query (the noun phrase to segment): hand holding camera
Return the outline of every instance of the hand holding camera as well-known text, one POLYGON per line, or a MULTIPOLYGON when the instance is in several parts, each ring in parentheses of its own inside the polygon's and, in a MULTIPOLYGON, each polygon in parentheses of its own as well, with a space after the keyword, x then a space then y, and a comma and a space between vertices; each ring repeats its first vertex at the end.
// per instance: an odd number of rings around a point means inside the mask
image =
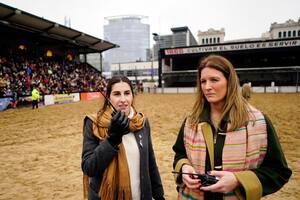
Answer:
POLYGON ((201 185, 204 186, 208 186, 214 184, 218 182, 218 178, 215 176, 214 176, 207 174, 190 173, 186 173, 173 171, 172 173, 182 174, 186 174, 191 176, 194 179, 200 179, 201 181, 201 185))

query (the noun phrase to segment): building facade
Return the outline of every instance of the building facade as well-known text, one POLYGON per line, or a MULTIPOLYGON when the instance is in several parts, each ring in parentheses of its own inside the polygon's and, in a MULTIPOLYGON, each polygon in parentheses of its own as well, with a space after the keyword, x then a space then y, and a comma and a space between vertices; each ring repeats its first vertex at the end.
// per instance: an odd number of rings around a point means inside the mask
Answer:
POLYGON ((300 17, 297 22, 291 19, 288 20, 284 23, 279 23, 275 22, 271 24, 270 31, 269 31, 271 39, 289 38, 296 37, 300 37, 300 17))
POLYGON ((216 30, 211 28, 206 31, 198 31, 198 44, 200 45, 215 44, 222 43, 224 42, 225 34, 225 29, 223 28, 219 29, 221 30, 216 30))
POLYGON ((150 28, 149 24, 143 23, 143 19, 144 20, 148 18, 144 16, 134 15, 123 15, 119 16, 109 17, 104 18, 107 20, 108 24, 104 25, 104 38, 111 41, 119 46, 119 48, 112 49, 104 54, 104 61, 109 65, 116 63, 120 63, 140 61, 146 61, 148 56, 146 55, 149 51, 150 45, 150 28))
POLYGON ((121 74, 126 76, 134 83, 145 82, 150 81, 158 83, 158 62, 156 61, 150 61, 146 62, 140 62, 120 63, 116 63, 111 65, 111 71, 112 75, 116 75, 121 74))

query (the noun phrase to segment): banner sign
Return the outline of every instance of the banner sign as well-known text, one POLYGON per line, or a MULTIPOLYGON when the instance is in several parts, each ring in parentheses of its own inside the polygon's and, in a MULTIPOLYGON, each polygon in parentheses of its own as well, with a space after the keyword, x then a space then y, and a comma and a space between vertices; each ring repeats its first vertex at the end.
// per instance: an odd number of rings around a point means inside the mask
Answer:
POLYGON ((98 99, 102 97, 102 95, 100 95, 100 92, 83 92, 85 93, 80 93, 80 100, 89 100, 98 99))
POLYGON ((282 41, 278 41, 260 42, 249 43, 231 44, 227 44, 212 46, 204 46, 185 48, 184 48, 164 49, 165 55, 177 55, 186 54, 201 53, 212 52, 229 51, 246 50, 255 49, 274 48, 291 47, 300 46, 300 40, 286 40, 282 41))
POLYGON ((0 111, 1 111, 5 110, 10 103, 10 101, 13 99, 9 97, 10 98, 0 98, 0 111))
POLYGON ((60 104, 74 102, 80 101, 79 93, 73 93, 69 94, 61 94, 49 95, 45 95, 45 97, 44 101, 45 105, 58 104, 60 104))

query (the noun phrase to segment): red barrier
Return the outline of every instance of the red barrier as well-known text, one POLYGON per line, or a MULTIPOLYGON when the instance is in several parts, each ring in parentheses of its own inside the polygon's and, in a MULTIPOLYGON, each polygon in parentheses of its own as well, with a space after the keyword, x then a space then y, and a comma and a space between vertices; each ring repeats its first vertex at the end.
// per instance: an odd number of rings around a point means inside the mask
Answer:
POLYGON ((96 99, 103 98, 101 94, 99 93, 101 92, 87 92, 85 93, 80 93, 80 100, 91 100, 96 99))

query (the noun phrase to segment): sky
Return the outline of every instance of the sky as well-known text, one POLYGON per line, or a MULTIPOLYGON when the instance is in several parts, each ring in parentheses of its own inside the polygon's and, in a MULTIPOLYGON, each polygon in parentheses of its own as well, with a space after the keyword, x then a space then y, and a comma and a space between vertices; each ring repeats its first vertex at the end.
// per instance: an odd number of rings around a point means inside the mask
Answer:
MULTIPOLYGON (((197 0, 102 0, 0 0, 1 3, 8 5, 60 24, 64 25, 64 17, 71 18, 71 28, 99 38, 104 39, 103 34, 103 25, 107 24, 105 17, 124 15, 140 15, 149 17, 142 22, 150 25, 150 33, 157 33, 161 35, 171 34, 171 28, 176 27, 187 26, 192 32, 197 41, 197 31, 206 31, 210 28, 217 29, 225 28, 225 40, 229 40, 261 37, 262 33, 269 31, 272 22, 283 23, 290 19, 297 21, 300 19, 300 0, 197 0)), ((150 35, 150 44, 154 42, 150 35)))

